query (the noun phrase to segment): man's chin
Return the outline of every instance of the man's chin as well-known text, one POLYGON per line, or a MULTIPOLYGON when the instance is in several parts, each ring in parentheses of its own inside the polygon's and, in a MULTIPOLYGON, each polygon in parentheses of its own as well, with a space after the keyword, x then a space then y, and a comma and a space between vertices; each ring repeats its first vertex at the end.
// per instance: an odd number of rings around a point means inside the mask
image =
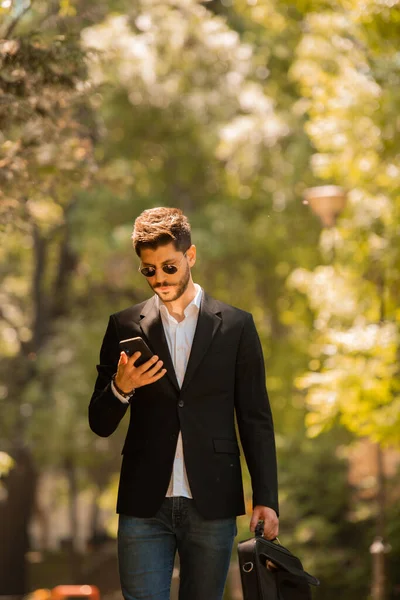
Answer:
POLYGON ((171 301, 177 299, 175 298, 176 294, 174 296, 173 286, 168 286, 165 288, 153 288, 153 291, 164 301, 171 301))

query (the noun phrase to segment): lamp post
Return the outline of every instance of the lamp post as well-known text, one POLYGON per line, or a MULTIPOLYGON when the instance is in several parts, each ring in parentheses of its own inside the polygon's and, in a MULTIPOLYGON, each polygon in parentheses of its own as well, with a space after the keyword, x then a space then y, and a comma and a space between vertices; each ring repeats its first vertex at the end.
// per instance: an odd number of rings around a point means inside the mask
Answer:
POLYGON ((344 189, 338 186, 330 185, 322 186, 309 188, 305 190, 303 198, 303 203, 309 205, 311 209, 320 219, 324 227, 333 227, 336 223, 337 218, 345 208, 347 201, 347 197, 344 189))
MULTIPOLYGON (((372 557, 372 572, 371 595, 372 600, 385 600, 386 594, 386 581, 385 554, 391 550, 390 546, 384 542, 385 532, 385 478, 382 449, 379 442, 376 446, 376 471, 377 485, 376 498, 377 506, 376 535, 369 549, 372 557)), ((323 226, 329 228, 334 228, 337 219, 346 206, 347 197, 343 188, 331 185, 310 188, 306 189, 303 196, 303 204, 309 205, 311 209, 320 219, 323 226)), ((384 322, 384 280, 382 278, 379 293, 381 299, 380 312, 380 323, 384 322)))
POLYGON ((347 198, 346 193, 342 187, 331 185, 327 185, 305 189, 303 197, 303 203, 309 206, 314 214, 318 216, 324 228, 328 230, 327 234, 324 239, 324 246, 326 250, 329 244, 329 252, 330 256, 329 261, 333 266, 335 260, 337 235, 337 231, 335 227, 337 219, 344 209, 347 202, 347 198))
MULTIPOLYGON (((376 455, 376 480, 377 484, 376 499, 377 512, 376 521, 376 534, 374 540, 369 549, 372 559, 372 573, 371 596, 372 600, 385 600, 386 596, 386 563, 385 554, 390 552, 391 546, 385 542, 385 535, 386 525, 385 521, 386 505, 386 486, 384 464, 384 457, 381 445, 378 441, 375 445, 376 455)), ((385 324, 385 277, 383 271, 378 284, 378 292, 380 300, 380 324, 385 324)))

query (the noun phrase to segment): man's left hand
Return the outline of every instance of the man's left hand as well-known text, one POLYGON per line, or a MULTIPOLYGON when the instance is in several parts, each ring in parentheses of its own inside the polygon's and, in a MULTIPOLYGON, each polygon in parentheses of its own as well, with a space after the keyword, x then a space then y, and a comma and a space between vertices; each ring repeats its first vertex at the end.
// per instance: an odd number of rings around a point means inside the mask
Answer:
POLYGON ((250 523, 250 531, 254 533, 256 525, 260 521, 264 521, 264 532, 263 534, 266 539, 272 540, 278 536, 279 528, 279 520, 275 510, 269 507, 258 505, 254 507, 252 517, 250 523))

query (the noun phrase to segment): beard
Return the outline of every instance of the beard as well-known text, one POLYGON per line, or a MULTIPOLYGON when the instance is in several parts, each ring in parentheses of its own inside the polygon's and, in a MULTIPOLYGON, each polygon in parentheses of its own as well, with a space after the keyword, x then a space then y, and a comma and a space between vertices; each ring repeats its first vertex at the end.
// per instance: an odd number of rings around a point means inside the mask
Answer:
POLYGON ((186 269, 181 279, 177 283, 173 284, 166 282, 162 282, 157 284, 153 286, 149 283, 150 286, 160 299, 163 303, 173 302, 179 299, 185 292, 189 284, 190 280, 190 267, 186 262, 186 269), (160 287, 168 287, 175 288, 175 292, 165 300, 156 290, 160 287))

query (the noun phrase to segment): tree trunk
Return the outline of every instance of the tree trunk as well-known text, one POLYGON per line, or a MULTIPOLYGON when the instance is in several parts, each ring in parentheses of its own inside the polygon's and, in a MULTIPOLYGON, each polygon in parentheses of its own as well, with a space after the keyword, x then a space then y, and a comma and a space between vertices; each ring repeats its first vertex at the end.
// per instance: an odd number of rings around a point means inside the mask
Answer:
MULTIPOLYGON (((60 269, 53 288, 50 292, 46 290, 45 281, 48 265, 48 249, 50 237, 45 237, 34 222, 32 226, 33 254, 32 287, 32 340, 21 344, 21 354, 11 360, 8 369, 14 374, 9 387, 9 397, 15 399, 14 407, 17 411, 12 433, 10 437, 13 450, 8 451, 16 462, 5 482, 7 497, 0 504, 0 537, 2 549, 0 553, 0 595, 20 596, 26 593, 28 588, 26 577, 26 553, 29 547, 28 532, 29 521, 34 509, 34 498, 36 478, 32 454, 23 444, 26 437, 27 419, 18 409, 19 400, 24 398, 24 389, 37 376, 36 357, 45 344, 48 336, 60 311, 55 310, 53 305, 65 292, 68 280, 76 265, 68 246, 68 229, 66 228, 60 251, 60 269)), ((74 549, 71 552, 71 562, 75 575, 79 570, 74 549)), ((71 497, 76 497, 76 490, 71 488, 71 497)), ((66 313, 66 307, 63 303, 62 310, 66 313)))
POLYGON ((0 595, 22 596, 27 592, 26 569, 26 562, 25 555, 29 549, 28 526, 34 504, 34 498, 36 486, 36 475, 31 454, 27 448, 19 448, 10 452, 16 463, 4 482, 7 494, 6 498, 0 504, 0 537, 3 550, 0 554, 0 595))
POLYGON ((69 513, 70 527, 70 537, 68 545, 70 564, 70 572, 71 582, 75 584, 80 583, 81 573, 80 561, 77 542, 78 534, 78 490, 75 465, 73 459, 69 457, 65 461, 65 470, 68 482, 69 513))
POLYGON ((376 444, 377 485, 376 500, 377 507, 376 528, 376 536, 374 542, 371 547, 372 559, 372 578, 371 595, 373 600, 385 600, 386 596, 386 555, 387 547, 385 541, 385 503, 385 477, 383 459, 383 453, 380 444, 376 444))

